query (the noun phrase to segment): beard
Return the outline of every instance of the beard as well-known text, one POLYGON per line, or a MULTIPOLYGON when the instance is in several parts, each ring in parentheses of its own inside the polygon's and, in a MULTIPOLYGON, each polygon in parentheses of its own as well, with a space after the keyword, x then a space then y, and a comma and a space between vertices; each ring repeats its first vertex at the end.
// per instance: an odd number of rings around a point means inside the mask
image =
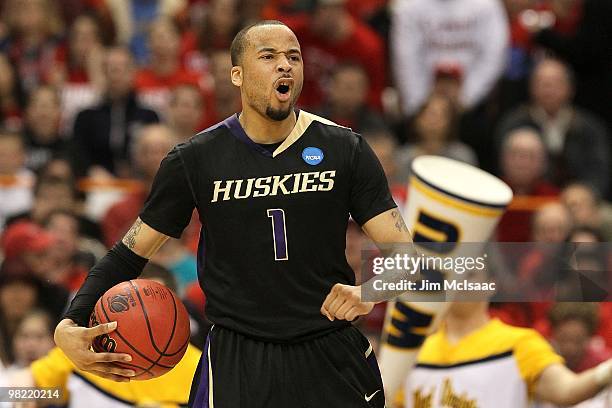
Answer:
POLYGON ((293 105, 290 106, 290 107, 285 110, 279 109, 275 109, 270 106, 269 105, 266 109, 266 116, 275 121, 281 121, 287 118, 293 109, 293 105))

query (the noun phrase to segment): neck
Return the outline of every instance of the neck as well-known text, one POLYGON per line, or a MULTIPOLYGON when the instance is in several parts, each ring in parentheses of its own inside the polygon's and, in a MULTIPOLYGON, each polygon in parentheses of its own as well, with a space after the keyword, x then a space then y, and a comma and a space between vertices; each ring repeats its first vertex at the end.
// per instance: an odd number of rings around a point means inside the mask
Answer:
POLYGON ((486 309, 476 313, 472 313, 467 315, 459 315, 449 312, 445 320, 447 337, 452 342, 457 342, 466 336, 482 327, 488 323, 490 319, 486 309))
MULTIPOLYGON (((268 144, 277 143, 283 141, 293 129, 296 123, 296 115, 293 110, 287 118, 281 121, 275 121, 251 109, 245 108, 240 115, 239 122, 250 139, 257 143, 268 144)), ((243 106, 247 106, 245 103, 243 106)))

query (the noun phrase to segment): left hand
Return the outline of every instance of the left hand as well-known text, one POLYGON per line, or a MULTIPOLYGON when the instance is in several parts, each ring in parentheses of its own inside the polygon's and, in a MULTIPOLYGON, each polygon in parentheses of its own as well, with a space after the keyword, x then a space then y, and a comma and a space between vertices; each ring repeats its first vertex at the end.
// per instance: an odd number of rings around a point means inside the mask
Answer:
POLYGON ((351 321, 359 316, 367 314, 373 309, 375 302, 361 302, 361 290, 360 286, 354 286, 339 284, 335 284, 326 298, 321 308, 321 313, 331 321, 337 319, 351 321))

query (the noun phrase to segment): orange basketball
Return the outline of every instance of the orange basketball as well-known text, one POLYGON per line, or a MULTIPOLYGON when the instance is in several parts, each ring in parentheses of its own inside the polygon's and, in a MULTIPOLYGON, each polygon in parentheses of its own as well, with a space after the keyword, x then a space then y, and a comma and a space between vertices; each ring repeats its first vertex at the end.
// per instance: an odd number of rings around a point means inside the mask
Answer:
POLYGON ((93 349, 98 352, 113 352, 126 353, 132 355, 132 361, 115 363, 125 368, 133 369, 136 373, 135 380, 146 380, 160 376, 172 369, 182 358, 187 348, 190 337, 189 315, 181 301, 169 288, 155 281, 143 279, 137 279, 120 283, 108 290, 98 301, 90 318, 89 326, 117 321, 117 327, 113 332, 94 338, 93 349))

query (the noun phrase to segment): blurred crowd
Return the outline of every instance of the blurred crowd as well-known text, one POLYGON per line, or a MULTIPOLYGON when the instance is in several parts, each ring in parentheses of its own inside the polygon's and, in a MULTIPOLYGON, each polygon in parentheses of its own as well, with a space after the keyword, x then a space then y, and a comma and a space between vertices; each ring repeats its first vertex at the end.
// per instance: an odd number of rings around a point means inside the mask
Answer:
MULTIPOLYGON (((259 19, 281 19, 295 32, 301 44, 305 67, 305 84, 298 106, 362 133, 380 159, 398 205, 405 206, 411 161, 422 154, 440 155, 474 164, 503 178, 516 194, 493 239, 502 242, 609 242, 612 238, 611 123, 612 119, 612 3, 608 0, 39 0, 0 0, 0 226, 3 262, 0 273, 0 367, 21 368, 50 351, 54 326, 92 265, 128 230, 143 204, 160 161, 172 146, 240 110, 240 93, 231 83, 229 45, 239 29, 259 19)), ((534 327, 551 338, 571 369, 582 371, 609 357, 612 344, 612 306, 607 302, 586 304, 495 304, 492 311, 512 324, 534 327)), ((151 261, 170 272, 193 317, 196 344, 207 326, 204 313, 205 296, 197 283, 196 261, 199 224, 196 215, 181 240, 170 240, 151 261)), ((359 265, 360 230, 350 227, 347 251, 352 265, 359 265)), ((608 254, 587 259, 589 269, 608 274, 612 267, 608 254)), ((367 331, 379 333, 384 311, 377 310, 365 324, 367 331)), ((537 256, 519 270, 528 281, 539 268, 537 256)))

